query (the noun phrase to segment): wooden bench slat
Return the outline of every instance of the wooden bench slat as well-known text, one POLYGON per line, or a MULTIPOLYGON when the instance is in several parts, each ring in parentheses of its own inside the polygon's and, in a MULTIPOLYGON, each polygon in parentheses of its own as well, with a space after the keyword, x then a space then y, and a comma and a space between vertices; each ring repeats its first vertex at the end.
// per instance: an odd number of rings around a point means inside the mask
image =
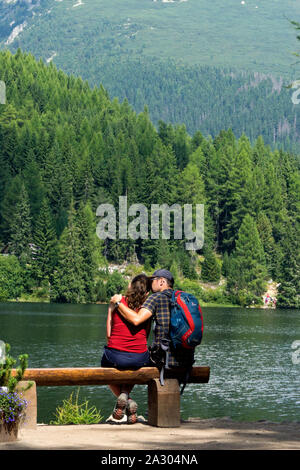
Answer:
MULTIPOLYGON (((144 384, 148 385, 148 423, 153 426, 164 427, 180 427, 180 388, 177 380, 173 379, 184 377, 185 371, 178 368, 175 370, 166 370, 165 377, 165 383, 162 387, 159 380, 159 372, 157 368, 153 367, 145 367, 134 371, 130 370, 123 371, 113 368, 89 367, 91 368, 37 368, 27 369, 24 375, 22 384, 26 384, 28 380, 34 381, 35 385, 30 400, 32 405, 27 411, 26 420, 31 422, 32 426, 36 427, 37 407, 36 386, 56 386, 69 385, 74 386, 119 384, 123 383, 132 384, 144 384)), ((190 377, 188 383, 206 383, 209 381, 210 367, 202 366, 196 366, 192 368, 190 377)), ((16 376, 16 370, 12 370, 12 375, 16 376)))
MULTIPOLYGON (((157 368, 153 367, 146 367, 133 371, 128 370, 123 371, 113 368, 89 367, 91 368, 75 368, 37 368, 27 369, 22 380, 30 380, 35 381, 37 386, 41 386, 94 385, 105 385, 117 383, 140 384, 148 384, 152 379, 159 378, 159 372, 157 368)), ((202 366, 194 366, 188 383, 206 383, 209 381, 210 367, 202 366)), ((182 370, 179 369, 175 371, 167 370, 165 376, 167 378, 177 378, 183 376, 182 370)), ((17 372, 13 371, 13 375, 17 372)))

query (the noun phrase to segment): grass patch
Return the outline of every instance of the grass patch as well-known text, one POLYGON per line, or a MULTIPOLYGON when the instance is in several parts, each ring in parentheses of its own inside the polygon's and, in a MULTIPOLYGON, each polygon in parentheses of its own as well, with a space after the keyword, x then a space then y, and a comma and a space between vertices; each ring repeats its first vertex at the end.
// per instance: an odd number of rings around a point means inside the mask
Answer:
POLYGON ((103 418, 99 410, 97 410, 95 406, 89 407, 89 403, 86 399, 81 403, 79 403, 79 392, 80 388, 78 388, 75 398, 73 398, 73 391, 68 399, 63 400, 63 404, 56 409, 55 416, 55 420, 50 421, 50 424, 55 425, 82 424, 97 424, 101 422, 103 418))

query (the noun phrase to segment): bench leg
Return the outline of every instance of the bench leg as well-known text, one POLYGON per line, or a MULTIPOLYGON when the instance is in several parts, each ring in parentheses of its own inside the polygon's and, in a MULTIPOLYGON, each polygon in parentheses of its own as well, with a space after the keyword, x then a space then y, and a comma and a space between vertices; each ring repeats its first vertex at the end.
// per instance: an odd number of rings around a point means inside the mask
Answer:
POLYGON ((165 379, 165 385, 161 386, 159 379, 153 379, 148 386, 148 423, 153 426, 162 427, 180 427, 180 391, 177 379, 165 379))
POLYGON ((17 386, 16 391, 20 391, 22 394, 24 399, 28 401, 28 406, 27 406, 25 419, 21 427, 27 429, 35 429, 37 425, 37 403, 36 384, 34 381, 33 384, 26 392, 22 392, 22 388, 24 388, 28 385, 28 381, 20 381, 17 386))

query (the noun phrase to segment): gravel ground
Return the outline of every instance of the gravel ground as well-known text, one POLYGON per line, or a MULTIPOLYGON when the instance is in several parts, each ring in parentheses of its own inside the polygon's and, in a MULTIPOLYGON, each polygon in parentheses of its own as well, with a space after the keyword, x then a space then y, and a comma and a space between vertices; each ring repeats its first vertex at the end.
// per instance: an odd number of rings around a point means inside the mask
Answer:
POLYGON ((191 419, 182 422, 180 428, 156 428, 141 422, 134 425, 121 424, 73 425, 64 426, 38 425, 36 429, 22 429, 16 442, 0 443, 0 451, 7 450, 129 450, 163 450, 167 451, 184 450, 300 450, 300 422, 284 423, 274 423, 266 421, 252 422, 237 422, 227 418, 214 419, 191 419))

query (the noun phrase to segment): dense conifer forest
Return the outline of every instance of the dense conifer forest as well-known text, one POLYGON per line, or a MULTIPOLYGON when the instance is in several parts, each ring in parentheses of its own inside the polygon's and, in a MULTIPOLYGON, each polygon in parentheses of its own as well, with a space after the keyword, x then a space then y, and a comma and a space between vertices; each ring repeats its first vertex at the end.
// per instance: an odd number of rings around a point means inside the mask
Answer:
POLYGON ((299 202, 300 188, 299 155, 267 146, 261 136, 252 143, 246 134, 237 137, 231 129, 223 129, 214 138, 205 136, 198 130, 189 135, 184 124, 171 125, 160 119, 156 128, 150 118, 148 108, 137 114, 127 100, 111 99, 103 86, 93 88, 79 77, 68 75, 55 67, 18 50, 14 55, 7 51, 0 52, 0 76, 6 85, 6 104, 0 105, 0 237, 1 243, 0 272, 0 300, 14 299, 35 293, 56 302, 85 302, 106 301, 115 290, 123 289, 127 282, 121 274, 108 272, 108 263, 139 262, 147 273, 159 265, 171 269, 179 287, 192 290, 204 301, 219 301, 242 305, 259 304, 270 278, 279 283, 277 306, 299 307, 300 278, 299 265, 299 202), (119 196, 127 196, 129 205, 139 203, 150 209, 151 204, 205 204, 205 240, 203 248, 197 252, 186 251, 183 240, 145 239, 101 240, 96 236, 97 206, 107 202, 118 208, 119 196), (218 283, 225 280, 215 297, 208 297, 198 281, 218 283))
MULTIPOLYGON (((189 133, 193 134, 199 129, 204 136, 216 137, 221 130, 231 128, 237 138, 245 133, 253 144, 258 135, 262 135, 264 142, 274 148, 281 148, 294 152, 300 153, 300 107, 292 102, 293 91, 287 87, 290 81, 276 75, 242 71, 231 69, 200 66, 189 66, 169 61, 145 59, 134 60, 129 57, 125 60, 106 58, 100 65, 83 60, 79 68, 75 66, 76 74, 88 79, 92 86, 99 85, 99 76, 103 85, 109 92, 110 96, 117 96, 122 102, 126 97, 137 113, 143 111, 144 105, 148 106, 151 119, 156 127, 160 119, 175 124, 184 123, 189 133)), ((72 69, 64 64, 64 70, 72 69)))

